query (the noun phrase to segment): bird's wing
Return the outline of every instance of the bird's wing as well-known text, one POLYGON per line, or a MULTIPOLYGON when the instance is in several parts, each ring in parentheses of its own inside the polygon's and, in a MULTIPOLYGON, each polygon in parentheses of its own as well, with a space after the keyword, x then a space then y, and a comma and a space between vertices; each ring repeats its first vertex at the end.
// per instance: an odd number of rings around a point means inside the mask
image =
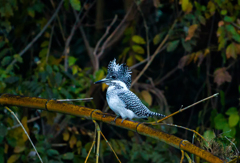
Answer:
POLYGON ((137 116, 141 117, 145 117, 148 116, 149 110, 141 101, 134 93, 130 91, 125 91, 127 92, 122 92, 118 93, 118 96, 125 104, 126 109, 128 109, 134 112, 137 116))

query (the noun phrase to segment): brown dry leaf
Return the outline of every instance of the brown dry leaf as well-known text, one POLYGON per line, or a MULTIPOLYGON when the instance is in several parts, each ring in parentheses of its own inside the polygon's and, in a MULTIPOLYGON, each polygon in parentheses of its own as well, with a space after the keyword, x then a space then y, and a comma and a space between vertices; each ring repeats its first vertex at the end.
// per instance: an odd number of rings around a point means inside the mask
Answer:
POLYGON ((226 56, 228 60, 230 57, 231 57, 235 59, 237 58, 236 49, 233 43, 232 43, 230 44, 229 44, 226 50, 226 56))
POLYGON ((186 38, 185 37, 185 41, 191 40, 192 36, 193 37, 196 30, 198 26, 197 24, 194 24, 190 26, 188 30, 188 34, 186 38))
POLYGON ((25 146, 16 146, 14 149, 14 153, 20 153, 25 150, 25 146))
POLYGON ((63 132, 63 139, 64 141, 68 141, 70 136, 69 132, 66 130, 63 132))
POLYGON ((153 0, 153 4, 155 8, 158 8, 160 5, 160 0, 153 0))
POLYGON ((19 159, 20 155, 21 154, 15 154, 11 155, 7 161, 7 163, 14 163, 19 159))
POLYGON ((73 133, 69 141, 70 148, 73 148, 77 141, 77 139, 73 133))
POLYGON ((222 20, 218 22, 218 27, 220 27, 224 25, 224 20, 223 22, 222 20))
POLYGON ((214 82, 217 83, 218 87, 219 86, 226 82, 231 82, 232 78, 230 74, 227 72, 225 67, 221 68, 220 68, 216 70, 215 69, 214 76, 214 82))
POLYGON ((141 92, 141 94, 145 102, 146 101, 150 107, 152 104, 152 97, 150 93, 147 91, 145 90, 141 92))
POLYGON ((80 133, 78 132, 76 127, 75 126, 72 128, 74 133, 77 135, 80 133))
POLYGON ((184 56, 183 56, 180 60, 178 64, 178 68, 180 69, 184 69, 182 68, 185 67, 187 64, 188 59, 189 61, 190 55, 186 55, 184 56))

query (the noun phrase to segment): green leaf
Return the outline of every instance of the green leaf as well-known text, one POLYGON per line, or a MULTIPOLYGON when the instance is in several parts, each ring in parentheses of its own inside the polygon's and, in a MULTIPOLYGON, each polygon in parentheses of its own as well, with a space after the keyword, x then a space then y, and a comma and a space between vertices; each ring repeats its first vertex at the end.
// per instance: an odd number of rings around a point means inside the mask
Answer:
POLYGON ((54 156, 59 155, 59 152, 56 150, 52 149, 48 149, 47 151, 47 155, 50 156, 54 156))
POLYGON ((33 8, 28 8, 27 11, 28 11, 28 15, 32 17, 33 19, 35 16, 35 12, 33 8))
POLYGON ((2 48, 5 44, 4 40, 3 42, 2 40, 0 43, 0 48, 2 48))
POLYGON ((203 137, 208 141, 209 141, 215 138, 216 137, 215 133, 211 130, 207 130, 206 132, 205 130, 203 137))
POLYGON ((15 54, 14 57, 18 62, 23 63, 23 59, 22 58, 19 54, 15 54))
POLYGON ((236 34, 233 34, 232 37, 234 40, 240 43, 240 36, 237 32, 236 34))
POLYGON ((70 3, 73 8, 74 9, 78 11, 80 11, 81 7, 81 5, 80 0, 70 0, 70 3))
POLYGON ((70 152, 69 152, 67 153, 66 153, 62 155, 62 159, 67 160, 72 160, 74 158, 74 154, 70 152))
POLYGON ((44 47, 48 47, 49 45, 49 41, 44 41, 43 43, 42 41, 41 47, 43 48, 44 47))
POLYGON ((5 137, 7 135, 7 131, 8 131, 6 126, 1 123, 0 124, 0 135, 1 137, 5 137))
POLYGON ((170 42, 167 47, 167 52, 171 52, 175 50, 177 47, 179 43, 179 40, 175 40, 175 41, 170 42))
POLYGON ((145 52, 143 48, 141 46, 137 45, 133 45, 132 47, 133 51, 140 54, 144 54, 145 52))
POLYGON ((238 111, 236 107, 232 107, 228 109, 225 113, 225 114, 231 116, 229 115, 238 114, 238 111))
POLYGON ((46 57, 48 50, 48 48, 44 48, 40 51, 39 56, 39 57, 43 58, 46 57))
POLYGON ((47 70, 48 74, 52 74, 53 71, 51 66, 49 65, 46 66, 46 72, 47 70))
POLYGON ((206 25, 206 20, 203 16, 199 15, 198 18, 201 24, 206 25))
POLYGON ((98 81, 104 78, 104 71, 102 69, 98 70, 95 74, 95 81, 98 81))
POLYGON ((11 76, 7 78, 6 78, 5 82, 11 84, 12 84, 18 81, 19 79, 19 77, 15 76, 11 76))
POLYGON ((77 60, 75 57, 71 56, 68 58, 69 66, 70 66, 74 65, 77 60))
POLYGON ((4 49, 0 51, 0 58, 1 58, 5 55, 6 55, 9 50, 9 48, 4 48, 4 49))
POLYGON ((214 119, 215 124, 215 128, 219 130, 222 130, 225 126, 227 124, 227 120, 226 119, 222 114, 218 114, 214 119))
POLYGON ((228 45, 226 51, 226 56, 228 60, 230 57, 231 57, 235 59, 237 59, 236 49, 234 44, 232 43, 228 45))
POLYGON ((162 39, 165 34, 165 32, 163 32, 158 34, 154 37, 153 41, 154 45, 157 45, 162 39))
POLYGON ((229 22, 233 22, 234 20, 234 18, 233 17, 225 16, 224 19, 224 21, 229 22))
POLYGON ((223 9, 225 10, 221 10, 221 15, 226 15, 227 14, 227 10, 223 9))
POLYGON ((136 35, 132 36, 132 41, 138 44, 146 44, 145 40, 140 36, 136 35))
POLYGON ((10 56, 6 56, 6 58, 5 56, 1 62, 2 66, 5 66, 9 64, 12 59, 10 56))
POLYGON ((225 94, 221 89, 220 91, 220 99, 222 107, 225 107, 225 94))
POLYGON ((229 117, 229 127, 233 127, 237 125, 239 121, 239 115, 237 114, 231 114, 229 117))

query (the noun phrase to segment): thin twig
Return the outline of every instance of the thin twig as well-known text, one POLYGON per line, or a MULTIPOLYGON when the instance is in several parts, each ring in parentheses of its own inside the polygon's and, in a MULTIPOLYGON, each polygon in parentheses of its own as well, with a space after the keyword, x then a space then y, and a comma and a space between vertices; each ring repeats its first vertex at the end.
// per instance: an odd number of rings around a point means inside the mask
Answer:
POLYGON ((182 163, 184 158, 184 152, 185 151, 181 150, 181 155, 182 153, 180 163, 182 163))
POLYGON ((96 57, 97 56, 97 52, 100 45, 103 40, 109 33, 109 31, 113 25, 116 21, 118 17, 118 15, 115 15, 115 16, 111 23, 106 29, 106 30, 104 34, 97 43, 93 53, 96 57))
POLYGON ((136 4, 138 9, 142 16, 144 24, 146 36, 147 50, 147 59, 151 58, 150 57, 150 49, 149 42, 148 31, 148 27, 143 13, 140 7, 141 6, 137 4, 135 0, 135 4, 136 4))
POLYGON ((189 163, 192 163, 193 162, 187 153, 185 151, 185 155, 189 163))
POLYGON ((181 126, 173 124, 161 123, 158 124, 161 125, 165 125, 172 126, 180 128, 191 131, 192 132, 195 134, 196 134, 200 137, 205 141, 208 142, 205 138, 196 131, 192 129, 191 129, 181 126))
POLYGON ((90 98, 76 99, 58 99, 55 101, 88 101, 93 99, 93 97, 90 97, 90 98))
POLYGON ((229 139, 228 139, 226 135, 225 138, 232 144, 232 146, 233 144, 236 149, 239 155, 239 151, 235 144, 236 143, 234 143, 229 139))
POLYGON ((103 133, 101 131, 101 134, 105 140, 106 142, 109 146, 113 152, 118 161, 121 163, 121 162, 116 153, 113 149, 111 145, 105 137, 103 133))
MULTIPOLYGON (((36 117, 35 117, 27 121, 27 123, 30 123, 35 121, 41 118, 40 116, 36 117)), ((8 128, 8 130, 9 130, 22 126, 19 124, 16 125, 8 128)))
POLYGON ((97 138, 98 136, 97 145, 96 158, 96 163, 98 163, 99 157, 99 151, 100 145, 100 141, 101 133, 100 135, 101 131, 100 128, 98 124, 95 120, 92 121, 95 123, 95 127, 97 131, 97 138))
POLYGON ((172 31, 175 26, 176 22, 177 24, 177 19, 176 19, 173 24, 169 30, 167 35, 166 35, 164 39, 155 51, 154 53, 148 62, 145 66, 144 68, 134 80, 132 83, 132 87, 134 85, 143 74, 147 69, 149 67, 153 60, 162 48, 168 39, 171 31, 172 31))
MULTIPOLYGON (((217 93, 213 95, 199 101, 186 107, 175 112, 157 121, 157 123, 158 123, 162 122, 162 121, 167 119, 183 111, 184 111, 189 108, 202 102, 212 98, 218 96, 219 93, 217 93)), ((151 122, 146 124, 152 124, 152 125, 156 124, 156 122, 151 122)))
POLYGON ((112 39, 115 34, 120 28, 126 20, 129 14, 130 14, 133 7, 133 3, 130 8, 129 6, 129 8, 128 11, 123 19, 117 27, 112 33, 106 40, 103 44, 101 48, 101 50, 99 54, 98 53, 98 58, 100 58, 101 57, 103 53, 106 48, 107 43, 112 39))
POLYGON ((53 25, 51 30, 51 34, 49 42, 47 54, 46 59, 46 64, 48 61, 48 59, 51 47, 52 39, 53 34, 54 30, 54 25, 53 25))
POLYGON ((28 138, 36 153, 41 163, 43 163, 42 159, 41 158, 34 145, 33 142, 32 142, 30 137, 24 127, 20 121, 11 109, 6 106, 5 107, 16 119, 21 126, 28 138))
MULTIPOLYGON (((61 0, 61 1, 58 6, 55 12, 47 23, 36 37, 18 54, 21 56, 34 44, 32 43, 35 43, 42 34, 43 34, 50 24, 54 19, 59 11, 64 1, 65 0, 61 0)), ((9 67, 10 66, 16 63, 17 60, 15 59, 10 63, 9 67)))
POLYGON ((90 149, 84 163, 87 163, 87 161, 89 157, 93 147, 96 141, 96 127, 95 130, 94 139, 90 149))

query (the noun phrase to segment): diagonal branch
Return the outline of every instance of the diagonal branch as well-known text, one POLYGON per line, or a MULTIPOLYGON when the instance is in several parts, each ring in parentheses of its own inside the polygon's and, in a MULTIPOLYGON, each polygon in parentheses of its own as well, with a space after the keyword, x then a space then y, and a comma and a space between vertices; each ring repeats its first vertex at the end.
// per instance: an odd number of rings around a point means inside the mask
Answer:
POLYGON ((58 112, 66 114, 70 114, 76 116, 83 117, 87 119, 91 119, 101 121, 105 123, 111 124, 119 127, 138 132, 139 134, 157 139, 170 145, 176 148, 192 153, 209 162, 216 163, 223 163, 224 161, 209 152, 204 150, 192 144, 188 141, 184 140, 173 135, 168 134, 161 131, 145 125, 142 123, 130 121, 126 120, 121 123, 121 119, 117 119, 116 122, 113 122, 115 116, 107 114, 105 114, 99 110, 96 110, 80 106, 59 102, 58 101, 39 98, 33 97, 26 97, 22 96, 12 95, 5 94, 0 97, 0 104, 5 105, 17 106, 44 110, 58 112))
MULTIPOLYGON (((64 1, 65 0, 61 0, 61 1, 58 6, 55 12, 47 23, 36 37, 18 54, 21 56, 34 44, 32 43, 35 43, 38 39, 45 31, 51 23, 55 18, 57 15, 57 14, 59 11, 64 1)), ((10 67, 11 66, 16 63, 17 60, 15 59, 10 63, 10 67)))

